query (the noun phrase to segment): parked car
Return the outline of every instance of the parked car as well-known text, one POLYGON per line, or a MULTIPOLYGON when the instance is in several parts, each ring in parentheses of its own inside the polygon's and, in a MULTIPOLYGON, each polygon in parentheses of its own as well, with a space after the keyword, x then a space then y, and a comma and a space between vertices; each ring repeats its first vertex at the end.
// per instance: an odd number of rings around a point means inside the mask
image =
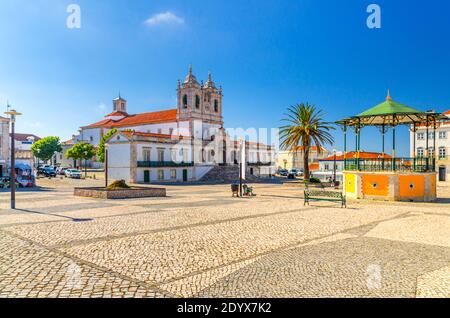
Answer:
POLYGON ((59 175, 65 175, 66 170, 70 168, 67 168, 59 167, 56 169, 56 173, 59 175))
POLYGON ((280 169, 279 171, 279 175, 282 176, 287 176, 288 174, 288 170, 284 169, 280 169))
POLYGON ((76 169, 67 169, 65 172, 65 176, 69 178, 80 179, 81 177, 81 171, 76 169))
POLYGON ((300 174, 298 173, 302 173, 299 170, 295 169, 291 169, 288 174, 288 179, 294 179, 300 174))
POLYGON ((56 173, 53 167, 49 166, 47 167, 39 168, 37 173, 38 175, 42 175, 46 177, 56 177, 56 173))

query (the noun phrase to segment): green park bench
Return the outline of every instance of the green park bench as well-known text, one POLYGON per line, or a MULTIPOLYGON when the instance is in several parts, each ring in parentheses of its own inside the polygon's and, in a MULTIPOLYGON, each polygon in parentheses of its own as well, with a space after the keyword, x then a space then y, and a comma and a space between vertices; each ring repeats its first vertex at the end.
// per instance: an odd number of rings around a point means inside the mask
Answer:
POLYGON ((340 191, 329 191, 321 189, 314 190, 307 187, 306 187, 304 191, 304 205, 309 205, 310 200, 311 201, 324 201, 337 202, 341 202, 341 208, 347 208, 346 199, 345 195, 340 191))

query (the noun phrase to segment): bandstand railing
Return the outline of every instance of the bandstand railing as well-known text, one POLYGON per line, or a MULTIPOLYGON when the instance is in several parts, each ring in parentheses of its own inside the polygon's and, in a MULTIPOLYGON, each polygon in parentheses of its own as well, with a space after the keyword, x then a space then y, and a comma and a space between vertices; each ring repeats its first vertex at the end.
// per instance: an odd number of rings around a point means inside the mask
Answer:
POLYGON ((425 158, 420 157, 416 158, 397 158, 393 159, 391 158, 363 159, 359 159, 353 158, 344 160, 344 170, 349 171, 371 171, 375 172, 382 171, 414 172, 431 172, 435 171, 436 167, 436 160, 433 158, 425 158))

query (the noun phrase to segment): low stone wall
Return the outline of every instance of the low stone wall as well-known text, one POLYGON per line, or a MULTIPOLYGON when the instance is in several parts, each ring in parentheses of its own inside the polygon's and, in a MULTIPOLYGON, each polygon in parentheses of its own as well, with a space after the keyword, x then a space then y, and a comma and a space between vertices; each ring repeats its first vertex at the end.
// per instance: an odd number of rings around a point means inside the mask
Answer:
POLYGON ((106 199, 123 199, 132 198, 155 197, 166 197, 166 189, 164 188, 133 187, 129 189, 122 189, 108 190, 104 188, 94 188, 74 188, 74 196, 88 197, 106 199))

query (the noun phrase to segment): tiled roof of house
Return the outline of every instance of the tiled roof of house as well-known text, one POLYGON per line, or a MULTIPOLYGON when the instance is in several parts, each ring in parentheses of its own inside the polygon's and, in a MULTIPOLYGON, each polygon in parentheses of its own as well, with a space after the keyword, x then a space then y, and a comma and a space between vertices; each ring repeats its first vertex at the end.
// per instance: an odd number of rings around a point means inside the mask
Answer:
POLYGON ((105 116, 106 117, 122 116, 129 116, 128 113, 120 111, 115 111, 105 116))
MULTIPOLYGON (((373 152, 365 152, 361 151, 359 154, 359 158, 362 159, 379 159, 383 158, 383 156, 381 153, 373 152)), ((346 159, 355 159, 357 155, 357 152, 348 152, 346 155, 346 159)), ((334 155, 326 158, 320 159, 318 160, 321 161, 334 161, 334 155)), ((344 155, 340 155, 336 156, 336 161, 343 161, 344 159, 344 155)), ((384 154, 384 157, 386 159, 392 158, 389 154, 384 154)))
POLYGON ((176 121, 177 115, 177 109, 172 109, 163 111, 143 113, 132 115, 128 115, 123 118, 117 120, 105 119, 96 123, 83 127, 85 128, 105 128, 128 127, 149 124, 161 123, 170 122, 176 121))
POLYGON ((124 131, 120 131, 120 133, 124 135, 128 138, 131 138, 132 136, 147 137, 161 138, 168 139, 173 139, 171 140, 178 139, 182 139, 187 137, 182 136, 166 134, 154 133, 141 132, 131 131, 126 130, 124 131))
POLYGON ((37 141, 41 139, 41 138, 33 134, 15 133, 15 140, 20 141, 28 141, 29 136, 30 137, 33 137, 35 142, 36 141, 37 141))
POLYGON ((311 171, 315 171, 319 170, 319 163, 310 163, 309 166, 309 170, 311 171))

